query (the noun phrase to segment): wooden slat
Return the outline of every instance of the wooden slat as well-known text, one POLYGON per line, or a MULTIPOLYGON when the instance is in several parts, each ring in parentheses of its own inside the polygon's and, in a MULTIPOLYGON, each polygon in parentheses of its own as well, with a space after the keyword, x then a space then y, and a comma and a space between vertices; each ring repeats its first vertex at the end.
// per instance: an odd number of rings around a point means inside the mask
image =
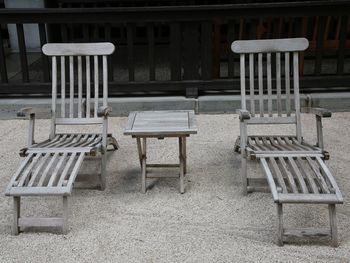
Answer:
POLYGON ((343 202, 343 198, 339 188, 334 178, 328 168, 324 162, 321 158, 322 157, 316 157, 316 159, 323 172, 331 184, 339 200, 339 201, 343 202))
POLYGON ((249 54, 249 74, 250 92, 250 112, 252 117, 255 117, 255 94, 254 79, 255 75, 254 74, 254 54, 249 54))
POLYGON ((66 83, 65 72, 65 57, 63 56, 61 56, 61 117, 66 117, 65 112, 65 87, 66 83))
POLYGON ((276 53, 276 80, 277 98, 277 110, 278 116, 282 116, 282 104, 281 87, 281 55, 280 53, 276 53))
POLYGON ((292 173, 294 173, 295 176, 298 180, 299 186, 301 187, 302 193, 309 193, 308 189, 304 180, 304 178, 295 162, 293 158, 292 157, 288 157, 288 161, 290 165, 292 173))
POLYGON ((338 199, 335 194, 303 194, 299 193, 298 195, 290 194, 279 194, 278 198, 280 202, 285 203, 301 203, 328 204, 332 204, 341 203, 338 199))
POLYGON ((300 106, 299 87, 299 67, 298 58, 299 54, 296 52, 294 52, 293 55, 293 80, 294 92, 294 96, 296 116, 296 132, 298 141, 301 142, 301 127, 300 110, 300 106))
POLYGON ((262 163, 263 170, 267 178, 268 182, 273 198, 275 202, 278 201, 279 197, 278 198, 277 188, 270 170, 268 165, 265 159, 266 158, 262 158, 261 160, 260 158, 261 165, 262 163))
POLYGON ((241 91, 241 107, 242 109, 246 109, 246 97, 245 80, 245 56, 246 55, 242 54, 240 56, 240 73, 241 91))
POLYGON ((66 160, 67 154, 68 153, 64 153, 60 158, 53 172, 50 176, 50 178, 47 186, 50 187, 52 187, 57 179, 58 172, 59 172, 61 168, 62 170, 62 166, 66 160))
POLYGON ((305 50, 308 46, 308 40, 304 38, 294 38, 290 39, 286 38, 287 39, 282 39, 260 40, 239 40, 232 43, 231 48, 233 52, 238 53, 253 53, 274 52, 284 52, 297 51, 301 51, 305 50))
POLYGON ((80 56, 78 56, 78 118, 82 118, 82 109, 83 111, 82 104, 82 71, 82 57, 80 56))
POLYGON ((86 116, 84 117, 89 118, 90 118, 90 113, 91 95, 91 79, 90 62, 90 56, 86 56, 86 116))
POLYGON ((48 218, 28 218, 22 217, 18 219, 18 226, 21 227, 59 227, 63 225, 63 218, 54 217, 48 218))
POLYGON ((260 117, 263 117, 264 115, 264 108, 263 91, 263 65, 262 61, 263 55, 264 54, 260 53, 258 55, 258 78, 259 96, 259 107, 260 117))
POLYGON ((289 117, 272 117, 274 118, 266 117, 252 118, 246 121, 247 124, 285 124, 295 124, 296 122, 296 118, 293 116, 289 117))
POLYGON ((51 158, 50 162, 48 164, 45 168, 45 169, 41 175, 40 179, 37 185, 37 187, 42 187, 47 177, 47 175, 52 166, 58 157, 59 156, 59 152, 56 152, 51 158))
POLYGON ((98 63, 98 56, 94 56, 94 115, 95 119, 97 116, 98 107, 99 91, 98 89, 99 85, 99 80, 98 63))
POLYGON ((285 55, 285 80, 286 98, 286 112, 287 116, 290 116, 291 114, 291 105, 290 80, 290 59, 289 52, 286 52, 285 55))
POLYGON ((316 167, 313 161, 310 157, 306 157, 307 162, 314 173, 321 188, 323 193, 330 194, 330 192, 327 184, 319 170, 318 167, 316 167))
POLYGON ((66 181, 66 177, 70 168, 73 163, 73 162, 77 155, 77 152, 73 152, 75 153, 72 153, 67 162, 65 165, 65 166, 62 172, 58 181, 57 186, 59 187, 63 186, 63 183, 65 179, 66 181))
POLYGON ((293 193, 298 193, 297 185, 296 184, 293 176, 290 171, 287 167, 287 165, 283 157, 278 157, 279 162, 281 165, 281 171, 285 176, 287 178, 288 184, 289 184, 291 188, 293 193))
POLYGON ((69 111, 69 117, 72 118, 74 117, 74 63, 73 56, 69 56, 69 65, 70 83, 70 94, 69 111))
POLYGON ((30 180, 28 176, 30 176, 32 168, 33 168, 38 161, 40 157, 39 153, 38 155, 35 156, 29 163, 21 174, 21 176, 17 185, 19 187, 25 186, 23 185, 30 180))
POLYGON ((40 162, 35 169, 28 184, 28 187, 32 187, 39 173, 43 167, 47 160, 50 155, 51 154, 45 154, 42 158, 41 156, 40 162))
POLYGON ((95 117, 97 118, 57 118, 56 120, 56 124, 61 125, 75 125, 80 124, 85 125, 98 124, 102 124, 103 120, 101 118, 95 117))
POLYGON ((56 116, 56 109, 57 91, 57 64, 56 57, 52 57, 52 109, 52 115, 55 116, 56 116))
POLYGON ((274 158, 269 158, 270 164, 271 162, 272 170, 274 171, 274 175, 275 174, 280 187, 282 188, 283 193, 288 193, 286 184, 285 183, 283 177, 279 168, 274 158))
POLYGON ((84 159, 85 155, 84 153, 80 153, 73 169, 69 177, 68 183, 67 184, 67 188, 68 188, 70 192, 73 186, 73 182, 74 182, 78 172, 84 159))
POLYGON ((107 107, 108 93, 108 72, 107 67, 108 69, 107 61, 107 57, 105 56, 102 57, 103 67, 103 106, 106 107, 107 107))
POLYGON ((304 165, 304 161, 299 158, 297 158, 296 161, 296 163, 298 166, 303 175, 305 176, 308 183, 312 191, 312 193, 319 194, 318 188, 315 183, 314 178, 310 175, 309 170, 308 171, 304 165))
POLYGON ((76 56, 99 55, 109 55, 113 53, 115 48, 112 43, 104 42, 98 43, 68 43, 70 44, 64 43, 49 43, 44 45, 42 49, 44 54, 50 56, 76 56))
POLYGON ((268 113, 269 117, 272 117, 272 87, 271 70, 271 53, 267 53, 267 83, 268 101, 268 113))

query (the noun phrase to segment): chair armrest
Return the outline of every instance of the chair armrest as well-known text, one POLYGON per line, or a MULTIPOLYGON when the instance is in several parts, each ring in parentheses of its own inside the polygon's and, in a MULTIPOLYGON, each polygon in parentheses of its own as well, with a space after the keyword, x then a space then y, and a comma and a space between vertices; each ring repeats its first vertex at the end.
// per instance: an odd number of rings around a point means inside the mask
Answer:
POLYGON ((100 117, 106 117, 112 112, 112 108, 108 106, 102 106, 98 108, 97 116, 100 117))
POLYGON ((237 112, 239 115, 239 119, 242 121, 247 120, 251 118, 250 113, 248 110, 238 109, 237 108, 237 112))
POLYGON ((30 115, 35 114, 35 113, 32 107, 25 107, 27 108, 22 108, 18 111, 16 115, 17 115, 17 117, 23 118, 30 117, 30 115))
POLYGON ((308 113, 310 113, 320 117, 327 118, 332 116, 332 112, 330 110, 323 108, 318 108, 320 107, 315 108, 311 107, 307 107, 303 109, 303 112, 308 113))

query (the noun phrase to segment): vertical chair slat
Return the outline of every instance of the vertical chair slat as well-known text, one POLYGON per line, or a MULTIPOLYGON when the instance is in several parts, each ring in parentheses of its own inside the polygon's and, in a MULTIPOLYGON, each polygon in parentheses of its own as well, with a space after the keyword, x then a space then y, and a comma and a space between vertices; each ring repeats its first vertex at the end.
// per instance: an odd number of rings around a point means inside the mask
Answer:
POLYGON ((76 157, 77 153, 75 152, 73 153, 72 153, 68 160, 66 164, 58 181, 57 185, 58 187, 62 186, 63 183, 68 173, 69 169, 71 166, 73 162, 73 161, 76 157))
POLYGON ((285 55, 285 81, 286 99, 286 112, 287 116, 290 116, 291 114, 291 106, 290 89, 290 56, 289 52, 286 52, 285 55))
POLYGON ((269 160, 271 164, 273 169, 272 169, 274 172, 277 178, 277 180, 279 183, 279 184, 282 188, 283 193, 288 193, 286 184, 285 183, 285 182, 280 170, 279 169, 277 164, 274 158, 269 158, 269 160))
POLYGON ((52 115, 51 122, 50 139, 54 139, 53 138, 55 134, 55 124, 56 112, 57 94, 57 63, 56 56, 53 56, 52 59, 52 109, 51 107, 52 115))
POLYGON ((65 87, 66 83, 65 74, 65 57, 63 56, 61 56, 61 117, 65 117, 65 87))
POLYGON ((78 56, 78 118, 82 118, 82 57, 80 56, 78 56))
POLYGON ((271 71, 271 53, 267 53, 267 82, 268 100, 268 114, 271 118, 272 116, 272 88, 271 71))
POLYGON ((91 90, 90 75, 91 77, 90 66, 90 56, 86 56, 86 117, 89 118, 90 118, 90 104, 91 90))
POLYGON ((104 55, 102 58, 103 60, 103 106, 105 107, 107 106, 108 92, 108 74, 107 67, 108 69, 107 62, 107 56, 104 55))
POLYGON ((263 55, 262 53, 258 53, 258 78, 259 96, 259 106, 260 116, 263 117, 264 115, 264 107, 263 102, 264 104, 263 95, 263 65, 262 61, 263 55))
POLYGON ((281 58, 280 60, 281 55, 280 53, 276 53, 276 80, 277 98, 277 108, 278 116, 282 116, 282 106, 281 89, 281 58))
POLYGON ((99 94, 98 88, 99 86, 99 80, 98 63, 98 56, 94 56, 94 97, 95 95, 94 102, 94 117, 97 117, 98 104, 99 94))
POLYGON ((254 117, 255 115, 255 105, 254 82, 254 54, 252 53, 250 54, 249 55, 249 74, 250 92, 250 111, 252 116, 254 117))
POLYGON ((69 56, 69 62, 70 86, 70 96, 69 113, 69 117, 72 118, 74 117, 74 82, 74 63, 73 56, 69 56))
POLYGON ((240 73, 241 91, 241 104, 242 109, 246 109, 246 98, 245 79, 245 56, 246 55, 242 54, 240 56, 240 73))
POLYGON ((46 153, 44 157, 42 158, 41 158, 40 162, 33 173, 31 178, 28 184, 28 187, 32 187, 39 173, 43 167, 43 166, 46 162, 48 158, 50 155, 50 153, 46 153))
POLYGON ((301 142, 301 129, 300 110, 300 106, 299 87, 299 69, 298 56, 298 52, 293 52, 293 78, 294 96, 295 104, 296 124, 296 133, 298 141, 301 142))
POLYGON ((51 158, 50 162, 48 164, 43 172, 37 185, 39 187, 43 186, 44 183, 48 173, 52 166, 56 160, 58 158, 59 154, 57 151, 51 158))

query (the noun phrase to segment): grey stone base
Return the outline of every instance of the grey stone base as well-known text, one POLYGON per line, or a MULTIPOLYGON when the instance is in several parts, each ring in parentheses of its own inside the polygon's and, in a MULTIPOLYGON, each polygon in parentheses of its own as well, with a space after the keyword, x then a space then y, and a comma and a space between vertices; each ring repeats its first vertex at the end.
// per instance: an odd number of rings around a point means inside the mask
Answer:
MULTIPOLYGON (((200 114, 229 113, 235 113, 236 109, 240 108, 240 96, 230 95, 213 95, 211 96, 201 96, 196 99, 177 96, 171 97, 139 97, 117 98, 112 98, 109 100, 109 104, 113 109, 112 116, 127 116, 131 111, 146 110, 175 110, 179 109, 186 110, 195 110, 195 112, 200 114)), ((45 109, 46 113, 41 113, 37 114, 37 118, 48 118, 51 105, 51 99, 32 99, 34 98, 24 99, 0 99, 0 119, 12 119, 16 118, 16 113, 20 108, 27 107, 33 107, 45 109)), ((350 92, 344 93, 317 93, 309 95, 312 99, 312 107, 323 107, 335 111, 350 111, 350 92)), ((301 106, 305 106, 305 101, 306 95, 301 95, 301 106)))

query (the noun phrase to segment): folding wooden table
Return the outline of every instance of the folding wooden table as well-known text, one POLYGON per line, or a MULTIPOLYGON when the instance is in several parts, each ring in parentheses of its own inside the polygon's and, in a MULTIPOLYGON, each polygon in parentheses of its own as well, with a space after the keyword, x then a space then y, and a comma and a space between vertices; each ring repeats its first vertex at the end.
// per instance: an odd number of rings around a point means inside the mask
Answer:
POLYGON ((129 115, 127 126, 124 132, 125 135, 130 135, 137 140, 137 145, 142 174, 142 193, 146 192, 146 178, 172 177, 180 179, 180 192, 184 194, 184 179, 186 172, 186 138, 193 134, 197 134, 194 111, 177 110, 175 111, 145 111, 131 112, 129 115), (146 143, 147 138, 154 138, 163 139, 166 137, 177 137, 179 141, 179 164, 147 164, 146 143), (163 168, 166 167, 170 167, 179 168, 179 175, 147 175, 147 168, 163 168))

